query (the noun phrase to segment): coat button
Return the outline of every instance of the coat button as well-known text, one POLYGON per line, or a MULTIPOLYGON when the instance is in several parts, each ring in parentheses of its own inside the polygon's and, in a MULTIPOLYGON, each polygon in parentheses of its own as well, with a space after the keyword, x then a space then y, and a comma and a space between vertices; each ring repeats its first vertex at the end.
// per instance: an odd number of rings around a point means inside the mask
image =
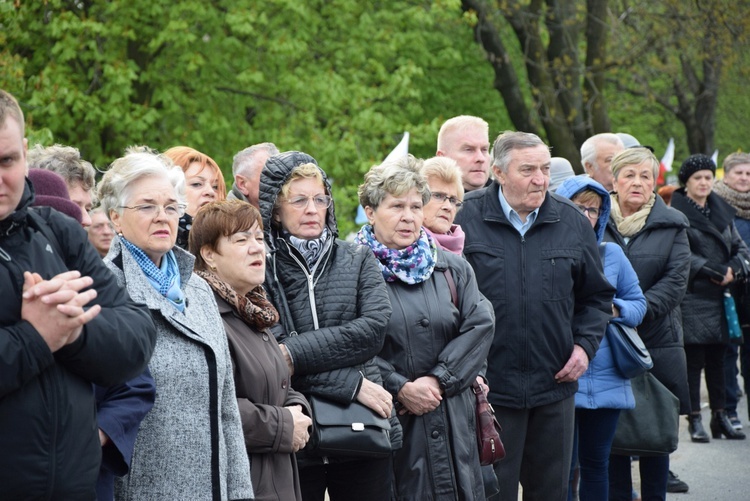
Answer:
POLYGON ((420 321, 420 325, 423 327, 428 327, 430 324, 429 320, 426 318, 425 318, 420 321))
POLYGON ((269 342, 269 336, 267 334, 263 334, 262 339, 267 342, 268 340, 269 342))
POLYGON ((287 381, 288 380, 284 379, 283 378, 281 386, 283 390, 287 388, 287 381))
POLYGON ((439 431, 435 430, 431 433, 432 438, 436 439, 439 438, 440 434, 439 431))

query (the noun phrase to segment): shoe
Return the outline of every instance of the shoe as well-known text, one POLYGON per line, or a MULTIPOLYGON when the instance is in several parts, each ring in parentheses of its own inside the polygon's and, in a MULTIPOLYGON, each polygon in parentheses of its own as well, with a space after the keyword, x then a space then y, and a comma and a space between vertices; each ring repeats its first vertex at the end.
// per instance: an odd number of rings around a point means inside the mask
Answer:
POLYGON ((710 441, 709 437, 702 424, 702 416, 699 414, 688 414, 687 419, 689 424, 688 428, 691 438, 692 442, 702 443, 706 443, 710 441))
POLYGON ((713 439, 717 439, 724 435, 728 439, 737 439, 742 440, 746 438, 745 434, 742 432, 734 429, 725 411, 716 411, 712 412, 712 417, 710 423, 710 427, 713 439))
POLYGON ((728 411, 727 412, 727 416, 732 426, 735 430, 741 430, 743 426, 736 412, 728 411))
POLYGON ((687 493, 689 489, 688 484, 681 480, 670 470, 668 474, 667 489, 666 489, 668 493, 687 493))

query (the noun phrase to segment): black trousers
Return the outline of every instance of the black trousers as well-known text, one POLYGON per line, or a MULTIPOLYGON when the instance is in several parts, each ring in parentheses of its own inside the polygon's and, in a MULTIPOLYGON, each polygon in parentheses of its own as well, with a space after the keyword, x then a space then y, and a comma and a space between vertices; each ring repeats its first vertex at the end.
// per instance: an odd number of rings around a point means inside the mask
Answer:
POLYGON ((502 438, 506 452, 506 458, 495 465, 500 491, 498 495, 492 499, 502 501, 517 501, 519 480, 523 488, 523 500, 528 501, 567 501, 568 484, 572 454, 575 416, 575 406, 574 395, 561 401, 529 409, 514 409, 493 405, 497 418, 503 429, 502 438))
POLYGON ((705 377, 711 411, 721 410, 725 408, 725 381, 724 360, 726 344, 685 344, 685 350, 688 374, 688 381, 691 403, 691 412, 700 413, 700 394, 701 372, 705 367, 705 377))
POLYGON ((384 459, 368 459, 326 463, 317 463, 309 460, 299 463, 300 481, 303 501, 324 501, 327 489, 330 501, 387 501, 391 500, 392 482, 392 459, 388 457, 384 459))

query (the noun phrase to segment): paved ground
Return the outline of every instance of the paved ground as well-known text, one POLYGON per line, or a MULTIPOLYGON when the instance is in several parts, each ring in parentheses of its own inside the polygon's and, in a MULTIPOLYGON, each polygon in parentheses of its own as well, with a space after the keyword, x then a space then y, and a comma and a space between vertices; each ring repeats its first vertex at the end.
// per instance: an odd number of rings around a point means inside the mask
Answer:
MULTIPOLYGON (((709 443, 693 443, 690 439, 685 418, 681 418, 681 426, 679 447, 671 456, 671 470, 689 485, 689 492, 685 494, 668 494, 667 501, 750 501, 750 438, 743 440, 712 439, 709 443)), ((738 408, 744 426, 743 431, 750 436, 750 425, 747 419, 747 396, 741 399, 738 408)), ((703 423, 709 433, 710 411, 704 407, 702 414, 703 423)), ((703 400, 706 401, 705 390, 703 400)))

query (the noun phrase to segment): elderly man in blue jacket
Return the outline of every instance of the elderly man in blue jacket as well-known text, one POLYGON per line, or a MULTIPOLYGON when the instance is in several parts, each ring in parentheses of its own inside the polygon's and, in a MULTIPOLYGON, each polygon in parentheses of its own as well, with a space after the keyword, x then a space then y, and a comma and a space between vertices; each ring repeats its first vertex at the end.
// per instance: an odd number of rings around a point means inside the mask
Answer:
POLYGON ((481 291, 493 304, 496 317, 495 337, 488 358, 486 378, 490 387, 489 398, 503 427, 507 457, 495 467, 500 487, 498 500, 517 501, 519 480, 523 487, 524 500, 566 500, 574 426, 574 397, 580 377, 595 353, 610 317, 614 290, 603 275, 596 239, 589 224, 572 203, 548 193, 550 160, 550 150, 537 135, 518 132, 504 132, 494 142, 492 168, 496 181, 487 188, 468 194, 456 219, 466 234, 465 255, 475 270, 481 291))
POLYGON ((24 118, 15 98, 0 89, 0 305, 0 408, 0 489, 3 499, 64 499, 93 500, 101 456, 92 383, 108 387, 134 377, 145 370, 156 343, 156 330, 148 311, 134 303, 105 266, 76 221, 50 208, 31 208, 34 198, 33 187, 26 178, 27 143, 24 137, 24 118))

